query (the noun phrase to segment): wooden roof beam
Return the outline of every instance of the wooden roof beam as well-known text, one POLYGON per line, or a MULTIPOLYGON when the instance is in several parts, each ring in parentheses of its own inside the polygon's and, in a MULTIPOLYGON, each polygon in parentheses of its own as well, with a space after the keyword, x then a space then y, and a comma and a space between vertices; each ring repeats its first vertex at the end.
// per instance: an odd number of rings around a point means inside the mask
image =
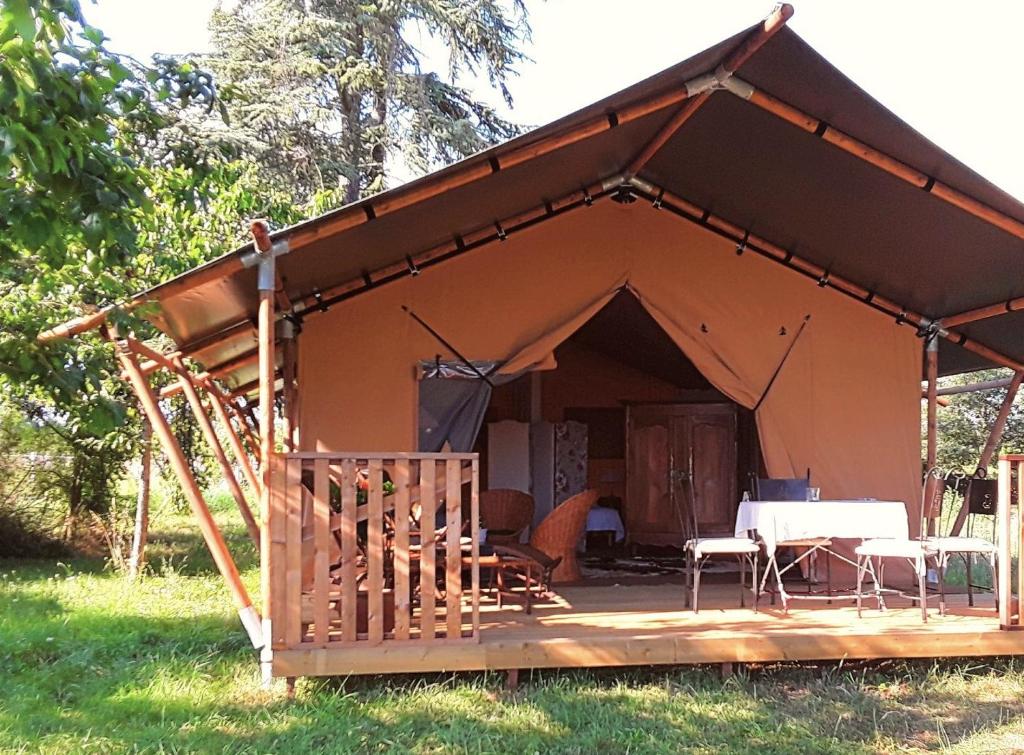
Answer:
POLYGON ((819 137, 824 141, 853 156, 908 183, 1017 238, 1024 239, 1024 222, 1003 213, 906 164, 894 157, 871 147, 825 122, 792 106, 734 76, 723 82, 724 88, 744 100, 785 121, 819 137))
POLYGON ((941 318, 939 322, 944 327, 956 327, 966 324, 1024 309, 1024 297, 1016 297, 1006 301, 978 308, 941 318))
POLYGON ((658 205, 691 222, 709 229, 737 243, 739 252, 748 249, 817 281, 819 286, 832 288, 894 318, 897 322, 912 324, 922 331, 933 329, 941 337, 997 365, 1024 372, 1024 363, 1003 354, 959 332, 940 326, 938 322, 899 305, 814 263, 799 257, 792 252, 715 215, 710 212, 645 181, 634 178, 630 182, 633 187, 658 205))
POLYGON ((229 340, 245 335, 251 335, 255 336, 256 328, 252 321, 247 319, 233 324, 200 338, 182 344, 179 348, 181 355, 190 357, 205 350, 229 340))
POLYGON ((715 90, 723 88, 733 73, 781 29, 793 14, 794 10, 790 4, 779 4, 765 20, 732 52, 722 62, 714 71, 687 81, 683 87, 687 95, 687 101, 638 153, 623 171, 627 179, 636 176, 640 171, 669 140, 704 104, 715 90))

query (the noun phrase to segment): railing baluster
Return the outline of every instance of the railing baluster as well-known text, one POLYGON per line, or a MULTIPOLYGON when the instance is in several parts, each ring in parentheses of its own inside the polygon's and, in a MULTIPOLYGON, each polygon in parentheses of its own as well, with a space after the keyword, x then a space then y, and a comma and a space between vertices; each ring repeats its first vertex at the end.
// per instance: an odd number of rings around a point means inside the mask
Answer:
POLYGON ((445 492, 446 510, 446 615, 447 622, 446 633, 447 640, 461 638, 462 614, 461 551, 461 532, 462 528, 461 513, 461 461, 449 459, 446 463, 446 488, 445 492))
POLYGON ((302 461, 297 459, 287 459, 286 466, 286 601, 285 642, 288 646, 294 648, 300 646, 302 634, 301 609, 302 599, 302 503, 301 470, 302 461))
POLYGON ((471 470, 471 526, 470 535, 472 542, 471 588, 472 592, 472 636, 475 640, 479 640, 480 626, 480 581, 479 558, 480 541, 479 534, 479 505, 478 460, 474 459, 470 462, 471 470))
POLYGON ((341 531, 342 551, 341 574, 342 640, 354 642, 357 638, 357 597, 356 572, 357 550, 355 464, 353 459, 343 459, 341 481, 341 531))
POLYGON ((410 474, 410 462, 406 460, 397 460, 393 473, 393 481, 395 490, 394 590, 395 612, 395 622, 394 635, 396 640, 408 640, 410 633, 410 561, 409 546, 410 492, 409 488, 410 474))
POLYGON ((420 596, 421 612, 420 616, 421 638, 429 640, 435 639, 435 584, 436 580, 435 561, 436 548, 434 543, 435 535, 436 497, 435 495, 436 465, 434 460, 422 460, 420 467, 420 491, 421 513, 420 526, 421 530, 420 541, 420 596))
POLYGON ((286 585, 286 502, 289 486, 286 477, 287 462, 284 457, 274 453, 269 461, 272 478, 267 527, 269 531, 270 551, 270 610, 272 642, 272 649, 282 649, 286 647, 286 608, 287 604, 286 585))
POLYGON ((478 461, 467 454, 381 454, 275 453, 270 513, 266 529, 271 552, 269 617, 272 623, 272 645, 276 649, 329 646, 336 642, 390 643, 395 641, 480 638, 480 607, 478 461), (420 503, 420 544, 412 546, 411 517, 415 501, 420 503), (367 469, 367 501, 360 506, 357 482, 360 469, 367 469), (443 628, 438 628, 437 590, 442 583, 445 591, 443 628), (443 499, 444 535, 438 540, 438 503, 443 499), (394 512, 393 543, 385 529, 385 513, 394 512), (463 515, 463 485, 470 484, 469 506, 463 515), (384 474, 394 483, 394 494, 384 496, 384 474), (470 592, 467 596, 462 583, 464 568, 470 570, 470 592), (333 490, 340 489, 340 513, 332 508, 333 490), (412 597, 418 587, 420 611, 414 613, 412 597), (464 550, 460 543, 465 529, 472 544, 464 550), (365 581, 360 586, 361 563, 365 563, 365 581), (312 473, 312 485, 303 481, 303 473, 312 473), (443 563, 436 561, 443 546, 443 563), (340 562, 339 572, 331 571, 340 562))
POLYGON ((327 643, 329 636, 329 546, 330 534, 329 530, 330 518, 328 464, 328 459, 315 459, 314 464, 314 501, 313 524, 314 531, 313 594, 314 643, 327 643))
POLYGON ((369 485, 368 496, 369 512, 367 526, 367 579, 368 605, 367 620, 369 642, 377 644, 383 640, 384 614, 384 588, 383 480, 381 460, 372 458, 369 462, 369 485))

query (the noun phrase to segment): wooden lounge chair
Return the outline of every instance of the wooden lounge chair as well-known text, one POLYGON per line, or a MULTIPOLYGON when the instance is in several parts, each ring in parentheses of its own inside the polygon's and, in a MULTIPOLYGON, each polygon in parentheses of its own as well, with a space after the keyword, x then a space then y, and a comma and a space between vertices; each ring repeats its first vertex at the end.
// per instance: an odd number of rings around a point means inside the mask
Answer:
POLYGON ((492 544, 513 544, 518 543, 522 534, 530 525, 533 519, 535 504, 532 496, 522 491, 510 489, 494 489, 480 492, 479 497, 479 509, 482 522, 487 529, 487 543, 492 544))
POLYGON ((532 559, 542 567, 542 581, 553 582, 568 582, 579 581, 582 576, 576 556, 576 547, 583 534, 588 512, 598 498, 597 490, 587 490, 568 499, 558 506, 540 522, 531 537, 528 546, 514 544, 494 546, 497 554, 508 553, 532 559))

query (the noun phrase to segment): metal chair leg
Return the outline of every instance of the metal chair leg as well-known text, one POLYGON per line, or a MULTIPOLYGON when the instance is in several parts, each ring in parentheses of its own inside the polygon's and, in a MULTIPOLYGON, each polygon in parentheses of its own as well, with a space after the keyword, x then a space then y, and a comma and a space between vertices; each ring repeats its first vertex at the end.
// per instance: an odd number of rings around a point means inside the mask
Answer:
POLYGON ((697 559, 695 556, 694 560, 693 577, 693 611, 696 615, 699 611, 699 595, 701 575, 701 570, 703 565, 704 559, 697 559))
POLYGON ((778 560, 776 558, 773 563, 778 592, 783 606, 783 612, 788 615, 788 596, 785 590, 778 564, 778 560))
POLYGON ((926 562, 922 556, 917 561, 916 566, 918 574, 918 578, 919 600, 921 605, 922 615, 922 622, 928 623, 927 605, 926 582, 927 573, 926 562))
POLYGON ((866 569, 865 564, 865 558, 861 556, 857 556, 857 570, 856 603, 858 619, 862 617, 863 578, 866 569))
POLYGON ((693 552, 687 549, 684 563, 685 583, 685 607, 689 609, 692 605, 693 578, 693 552))
POLYGON ((948 564, 948 558, 942 554, 938 554, 936 567, 938 588, 939 592, 939 616, 946 616, 946 604, 944 584, 945 578, 945 574, 948 564))
POLYGON ((825 602, 826 605, 832 605, 832 552, 826 549, 825 552, 825 594, 829 597, 825 602))
POLYGON ((885 564, 884 559, 880 558, 877 570, 875 569, 873 559, 869 558, 870 569, 875 590, 876 603, 879 610, 883 612, 887 610, 882 589, 884 582, 884 574, 885 564))
POLYGON ((753 604, 753 610, 756 614, 758 611, 758 604, 760 592, 759 588, 758 577, 759 553, 755 552, 752 558, 752 586, 753 596, 752 600, 753 604))
POLYGON ((740 607, 745 608, 745 588, 746 566, 746 556, 740 554, 738 558, 740 566, 740 580, 739 584, 740 594, 740 607))
POLYGON ((974 599, 972 579, 972 571, 973 553, 962 554, 965 563, 967 586, 968 601, 969 607, 974 607, 974 599))

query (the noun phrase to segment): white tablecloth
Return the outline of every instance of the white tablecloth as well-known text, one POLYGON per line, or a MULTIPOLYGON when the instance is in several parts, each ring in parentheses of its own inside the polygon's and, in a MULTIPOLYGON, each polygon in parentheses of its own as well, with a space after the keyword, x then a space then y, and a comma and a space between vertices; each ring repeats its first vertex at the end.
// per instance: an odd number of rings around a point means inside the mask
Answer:
POLYGON ((897 501, 823 500, 819 501, 742 501, 738 509, 735 530, 736 536, 745 536, 754 529, 763 540, 769 556, 773 555, 777 542, 811 538, 909 538, 908 518, 905 503, 897 501))
POLYGON ((615 542, 619 542, 623 540, 625 536, 624 526, 621 518, 619 514, 615 509, 603 507, 594 507, 589 510, 586 525, 586 532, 609 531, 614 532, 614 538, 615 542))

